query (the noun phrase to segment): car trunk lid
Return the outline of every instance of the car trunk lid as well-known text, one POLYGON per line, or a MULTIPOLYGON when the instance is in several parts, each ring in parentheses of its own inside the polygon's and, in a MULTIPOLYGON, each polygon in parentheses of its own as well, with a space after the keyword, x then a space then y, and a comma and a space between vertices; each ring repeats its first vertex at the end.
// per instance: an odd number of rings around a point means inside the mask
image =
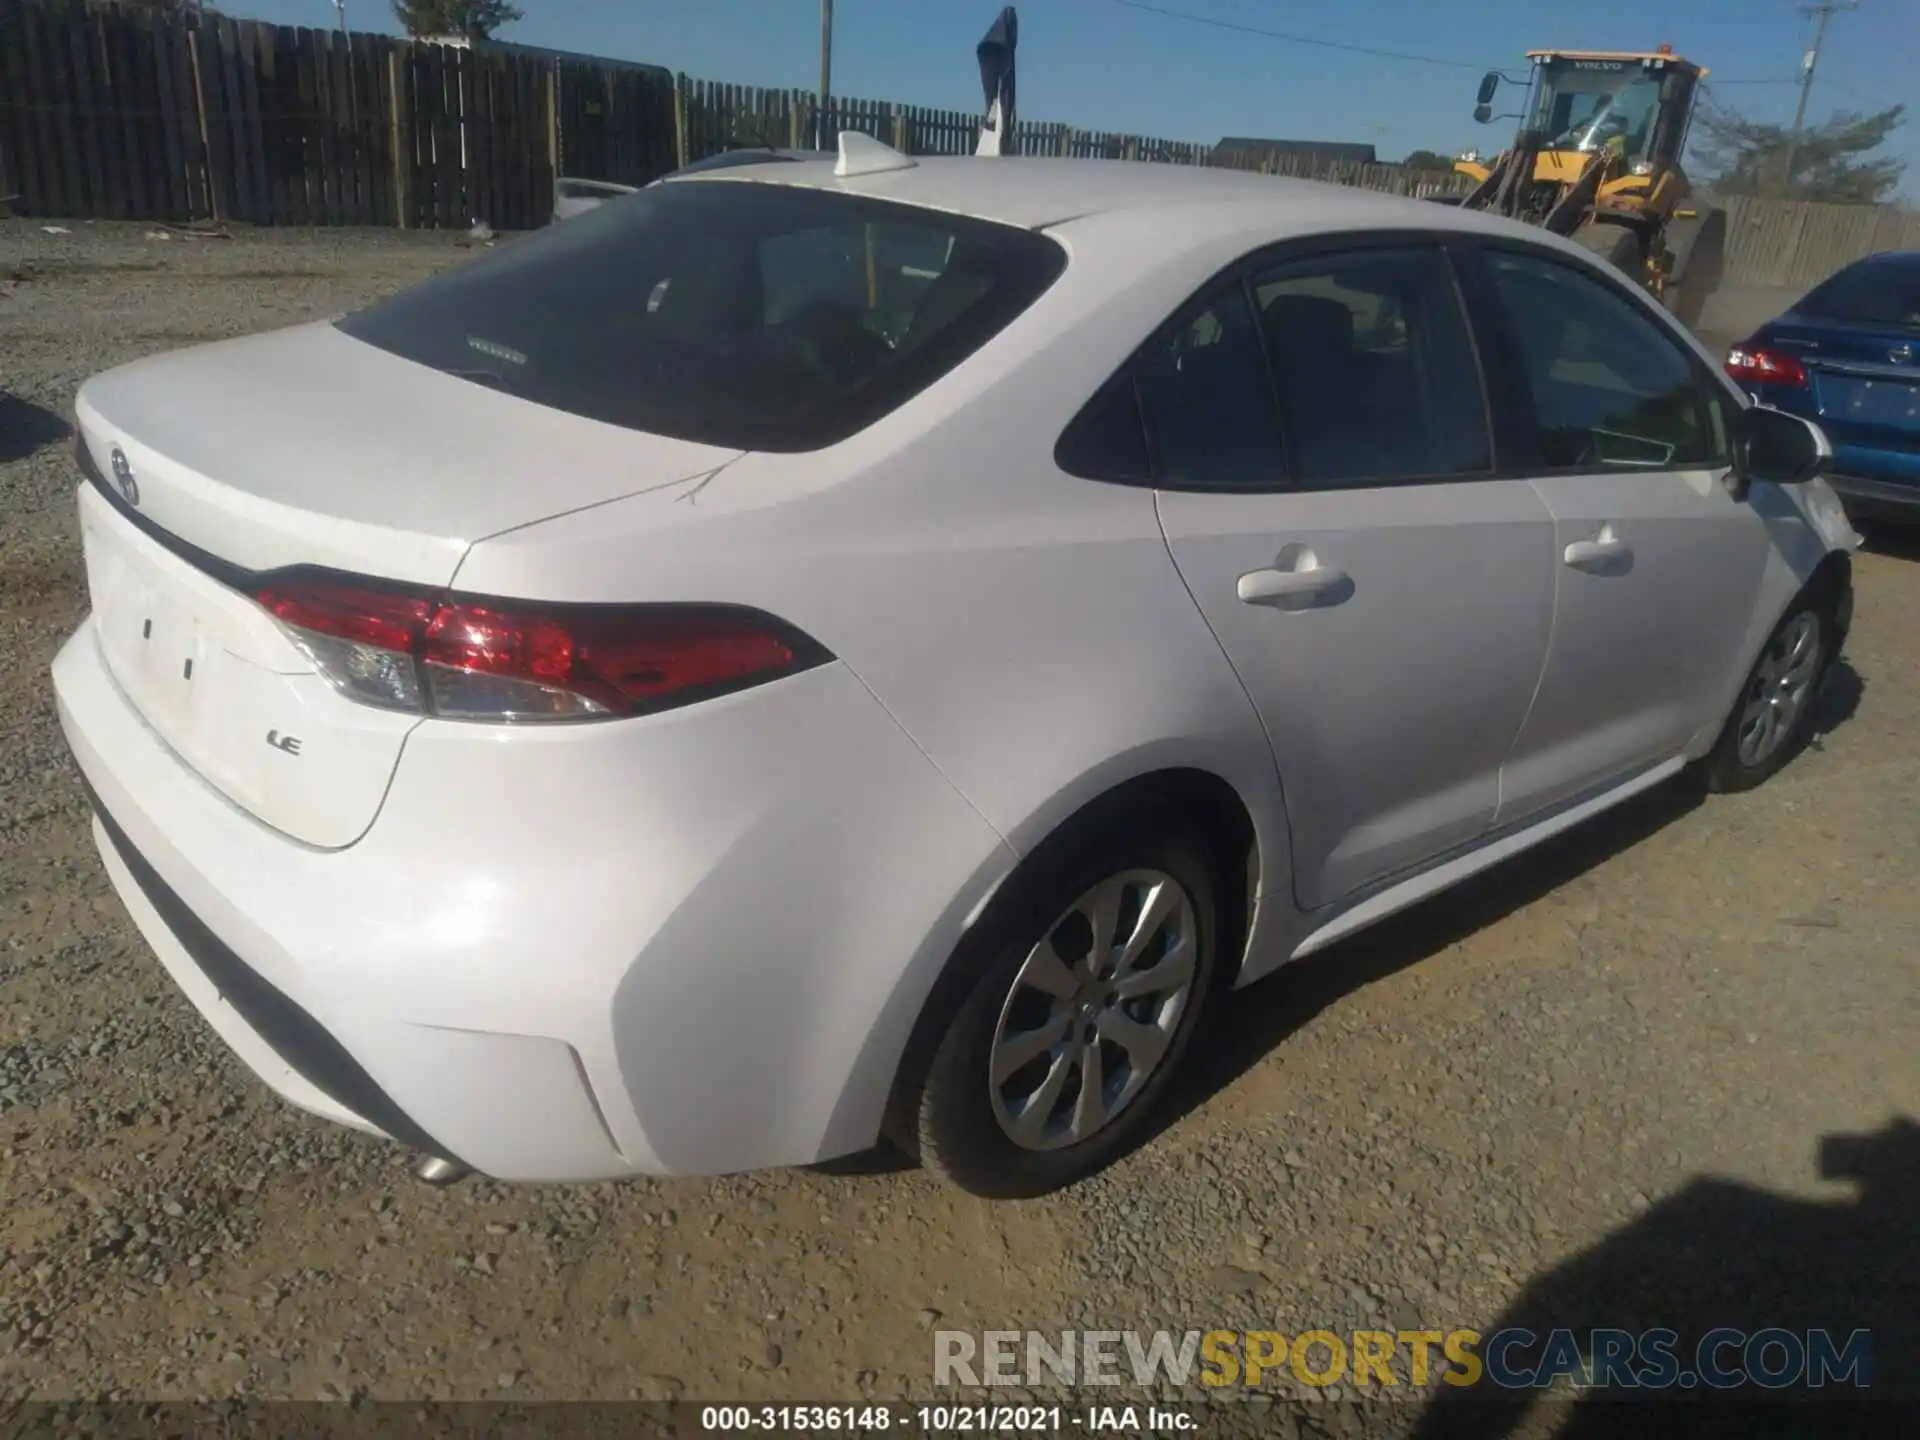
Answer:
POLYGON ((1893 449, 1920 449, 1920 329, 1896 324, 1826 320, 1800 321, 1791 313, 1769 329, 1765 342, 1797 357, 1805 367, 1819 419, 1841 443, 1866 443, 1893 449))
POLYGON ((267 574, 311 567, 381 581, 445 587, 474 540, 651 488, 708 475, 740 453, 558 414, 392 356, 322 325, 145 361, 87 382, 76 404, 82 457, 92 482, 81 491, 80 511, 96 642, 122 693, 181 761, 236 806, 300 842, 327 849, 353 844, 373 821, 417 714, 360 704, 340 693, 253 595, 267 574))

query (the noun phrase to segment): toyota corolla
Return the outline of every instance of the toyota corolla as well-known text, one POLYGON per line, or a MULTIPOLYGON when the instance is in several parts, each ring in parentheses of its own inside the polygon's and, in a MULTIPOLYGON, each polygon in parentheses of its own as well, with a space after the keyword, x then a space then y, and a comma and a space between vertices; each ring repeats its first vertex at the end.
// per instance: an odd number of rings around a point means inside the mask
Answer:
POLYGON ((913 160, 848 136, 838 158, 695 174, 618 199, 345 318, 154 357, 89 380, 77 399, 81 516, 92 609, 53 667, 62 725, 95 801, 98 847, 120 898, 177 984, 246 1063, 292 1104, 414 1147, 437 1173, 562 1182, 811 1163, 893 1140, 976 1193, 1033 1194, 1085 1176, 1142 1137, 1214 999, 1683 771, 1722 791, 1759 784, 1804 744, 1850 617, 1852 532, 1821 475, 1830 453, 1815 425, 1749 402, 1696 343, 1623 278, 1543 231, 1411 200, 1199 168, 997 158, 913 160))

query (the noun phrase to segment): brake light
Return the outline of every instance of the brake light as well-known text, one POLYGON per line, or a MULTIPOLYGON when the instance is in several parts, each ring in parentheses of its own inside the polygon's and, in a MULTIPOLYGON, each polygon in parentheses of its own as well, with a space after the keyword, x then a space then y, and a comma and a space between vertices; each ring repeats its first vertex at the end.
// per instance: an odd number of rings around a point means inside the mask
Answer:
POLYGON ((1792 387, 1804 387, 1807 383, 1805 368, 1795 356, 1757 346, 1736 346, 1728 351, 1725 367, 1729 375, 1742 382, 1771 384, 1792 387))
POLYGON ((830 657, 817 643, 770 616, 740 607, 714 605, 606 606, 533 604, 371 589, 350 583, 314 580, 269 585, 255 595, 332 685, 351 699, 385 708, 463 719, 506 721, 605 718, 650 713, 737 690, 810 667, 830 657))

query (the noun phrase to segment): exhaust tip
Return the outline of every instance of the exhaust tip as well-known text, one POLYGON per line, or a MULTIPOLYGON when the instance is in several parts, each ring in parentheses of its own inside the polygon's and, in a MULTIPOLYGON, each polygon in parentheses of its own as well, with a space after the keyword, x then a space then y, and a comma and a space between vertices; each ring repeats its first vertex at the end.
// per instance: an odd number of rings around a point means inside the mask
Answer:
POLYGON ((416 1159, 412 1168, 413 1177, 434 1188, 444 1188, 460 1181, 472 1173, 470 1168, 458 1162, 434 1155, 422 1155, 416 1159))

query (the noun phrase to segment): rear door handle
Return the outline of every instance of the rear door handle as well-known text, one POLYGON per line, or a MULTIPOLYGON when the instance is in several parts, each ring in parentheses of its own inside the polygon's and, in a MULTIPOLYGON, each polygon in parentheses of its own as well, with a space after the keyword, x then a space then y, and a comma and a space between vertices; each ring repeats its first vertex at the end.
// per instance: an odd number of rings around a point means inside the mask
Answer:
POLYGON ((1610 525, 1602 528, 1598 536, 1592 539, 1576 541, 1567 545, 1563 553, 1564 563, 1574 568, 1589 569, 1632 558, 1632 548, 1614 533, 1610 525))
POLYGON ((1292 600, 1324 597, 1342 591, 1350 584, 1344 571, 1327 567, 1316 567, 1302 570, 1263 569, 1243 574, 1237 582, 1238 599, 1247 604, 1279 604, 1292 600))

